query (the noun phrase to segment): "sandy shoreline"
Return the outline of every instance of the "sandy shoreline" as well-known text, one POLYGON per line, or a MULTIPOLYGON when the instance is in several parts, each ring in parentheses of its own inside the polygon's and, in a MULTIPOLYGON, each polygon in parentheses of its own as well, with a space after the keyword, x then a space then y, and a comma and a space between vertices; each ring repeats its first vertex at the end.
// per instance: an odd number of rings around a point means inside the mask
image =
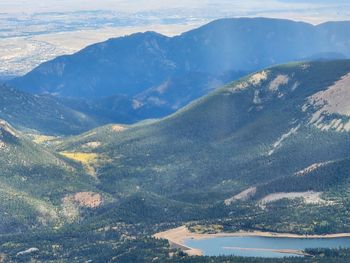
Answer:
POLYGON ((220 237, 242 237, 251 236, 268 237, 291 238, 333 238, 350 237, 350 233, 344 233, 324 235, 302 235, 286 233, 278 233, 257 231, 247 232, 248 231, 243 231, 232 233, 203 234, 201 234, 190 232, 186 226, 183 226, 176 228, 155 234, 154 237, 160 239, 164 239, 168 240, 171 246, 175 248, 179 248, 189 255, 203 255, 203 252, 201 250, 192 248, 185 245, 185 240, 192 239, 198 240, 205 239, 220 237))

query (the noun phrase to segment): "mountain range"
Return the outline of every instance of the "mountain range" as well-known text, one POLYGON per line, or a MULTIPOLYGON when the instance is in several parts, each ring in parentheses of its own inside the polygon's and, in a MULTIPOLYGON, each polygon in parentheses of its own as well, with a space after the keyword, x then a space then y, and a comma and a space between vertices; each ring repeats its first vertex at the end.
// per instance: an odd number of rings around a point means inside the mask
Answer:
POLYGON ((10 85, 35 94, 50 94, 55 96, 89 100, 89 105, 101 105, 101 101, 108 101, 117 106, 121 102, 128 107, 117 107, 117 111, 108 112, 114 116, 114 122, 131 123, 141 120, 162 117, 174 112, 195 99, 207 94, 214 89, 245 75, 272 65, 295 61, 305 60, 345 58, 350 56, 349 35, 349 22, 330 22, 315 26, 305 23, 286 20, 260 18, 218 19, 201 27, 174 37, 167 37, 154 32, 139 33, 94 44, 72 55, 61 56, 51 61, 45 62, 24 76, 8 81, 10 85))
MULTIPOLYGON (((75 55, 61 57, 43 64, 27 75, 0 87, 0 144, 0 262, 229 262, 262 262, 257 259, 189 257, 164 241, 152 238, 154 233, 185 224, 190 230, 201 233, 247 231, 255 230, 285 233, 308 234, 350 233, 350 179, 350 60, 340 58, 349 57, 348 22, 327 23, 317 26, 289 21, 259 18, 255 19, 223 19, 173 38, 149 32, 111 40, 88 47, 75 55), (270 65, 291 60, 304 60, 278 65, 270 65)), ((334 262, 328 258, 349 260, 350 253, 347 249, 331 251, 316 250, 308 252, 315 256, 307 262, 334 262)), ((305 262, 303 258, 291 258, 289 262, 305 262)), ((265 262, 286 262, 276 258, 265 262)))

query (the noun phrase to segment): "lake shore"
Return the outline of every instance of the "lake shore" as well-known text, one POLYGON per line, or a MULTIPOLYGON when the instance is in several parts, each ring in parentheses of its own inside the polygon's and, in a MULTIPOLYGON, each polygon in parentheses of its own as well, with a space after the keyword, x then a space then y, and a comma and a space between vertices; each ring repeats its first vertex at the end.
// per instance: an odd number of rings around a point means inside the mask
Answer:
POLYGON ((169 241, 171 247, 176 248, 182 249, 186 253, 191 256, 200 256, 204 254, 201 250, 189 247, 185 245, 185 240, 192 239, 198 240, 205 239, 221 237, 245 237, 250 236, 286 238, 333 238, 350 237, 350 233, 343 233, 323 235, 303 235, 288 233, 279 233, 256 231, 250 231, 252 232, 244 231, 229 233, 203 234, 195 233, 191 232, 185 225, 180 227, 161 232, 155 234, 154 237, 158 239, 165 239, 169 241))

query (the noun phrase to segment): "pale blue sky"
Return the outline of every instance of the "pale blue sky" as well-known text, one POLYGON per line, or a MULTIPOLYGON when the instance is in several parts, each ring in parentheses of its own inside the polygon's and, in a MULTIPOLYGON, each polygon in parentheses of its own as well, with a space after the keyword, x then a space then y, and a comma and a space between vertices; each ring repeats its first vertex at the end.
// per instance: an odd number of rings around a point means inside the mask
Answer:
POLYGON ((321 7, 325 5, 338 6, 340 9, 345 7, 349 9, 349 0, 43 0, 0 0, 0 8, 1 12, 22 12, 45 11, 56 11, 79 10, 86 9, 90 10, 97 9, 110 9, 120 11, 127 11, 134 12, 157 9, 162 9, 183 7, 192 8, 206 8, 215 6, 219 7, 225 7, 229 9, 236 9, 248 11, 258 11, 270 9, 287 10, 303 7, 312 9, 321 7))

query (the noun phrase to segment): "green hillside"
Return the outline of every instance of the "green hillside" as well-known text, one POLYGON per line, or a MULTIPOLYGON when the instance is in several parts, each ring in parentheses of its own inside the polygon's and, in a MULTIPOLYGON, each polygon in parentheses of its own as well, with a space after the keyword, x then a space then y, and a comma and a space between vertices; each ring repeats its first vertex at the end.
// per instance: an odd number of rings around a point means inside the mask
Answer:
MULTIPOLYGON (((0 257, 3 252, 11 262, 30 260, 59 262, 94 260, 98 262, 206 262, 225 262, 225 259, 189 258, 178 251, 170 250, 166 242, 149 238, 156 232, 185 224, 193 231, 207 232, 218 231, 256 230, 308 234, 318 234, 350 232, 349 208, 350 204, 350 154, 350 112, 347 104, 350 99, 350 60, 294 63, 262 70, 230 84, 196 101, 169 117, 128 126, 113 124, 97 128, 77 136, 54 138, 27 137, 4 122, 1 123, 0 164, 2 168, 0 192, 0 211, 4 219, 0 224, 0 257), (20 257, 16 253, 35 246, 40 251, 31 256, 20 257)), ((313 251, 318 262, 326 262, 331 257, 349 259, 349 250, 313 251)), ((232 258, 232 262, 246 262, 245 259, 232 258)), ((290 262, 302 262, 292 258, 290 262)))
POLYGON ((0 121, 0 165, 1 169, 0 180, 0 212, 2 219, 0 222, 0 234, 33 230, 37 228, 48 227, 61 227, 64 223, 76 220, 80 217, 77 211, 76 217, 70 214, 64 198, 70 195, 80 192, 89 191, 93 190, 93 181, 88 175, 81 173, 76 165, 63 160, 54 153, 32 142, 23 134, 16 130, 4 121, 0 121))
POLYGON ((193 103, 171 116, 159 121, 120 128, 110 125, 67 140, 59 146, 59 151, 91 152, 101 156, 108 156, 108 160, 99 164, 99 179, 108 181, 108 186, 118 191, 122 186, 121 182, 137 184, 142 189, 169 196, 193 191, 197 188, 204 192, 211 191, 229 194, 233 193, 246 185, 268 181, 280 176, 294 173, 312 164, 346 157, 349 134, 331 129, 327 131, 318 128, 309 121, 314 109, 302 110, 307 102, 307 98, 320 91, 325 90, 350 71, 350 61, 337 61, 293 64, 269 69, 255 74, 225 87, 193 103), (88 147, 89 143, 95 144, 96 147, 88 147), (271 90, 271 85, 275 85, 275 90, 271 90))
MULTIPOLYGON (((347 195, 333 194, 337 186, 334 181, 343 186, 349 183, 347 170, 343 167, 347 162, 339 162, 340 168, 322 169, 324 174, 317 177, 292 177, 298 172, 317 163, 331 162, 349 157, 350 138, 347 128, 349 117, 344 113, 348 103, 329 101, 338 105, 334 112, 325 110, 320 112, 327 103, 314 102, 313 97, 321 95, 331 88, 336 90, 349 80, 345 77, 350 71, 350 60, 328 62, 296 63, 271 68, 251 75, 214 92, 198 100, 171 116, 158 121, 125 127, 109 125, 79 136, 67 139, 58 146, 58 152, 94 153, 98 160, 95 164, 96 175, 99 179, 99 188, 113 195, 118 195, 147 192, 178 202, 182 202, 182 207, 195 206, 201 211, 221 206, 224 202, 250 187, 258 187, 257 196, 250 201, 251 211, 261 210, 262 216, 256 220, 264 220, 266 214, 273 214, 277 202, 271 202, 271 211, 260 209, 259 200, 270 193, 315 191, 324 193, 321 199, 332 199, 332 202, 322 201, 311 204, 315 211, 328 210, 327 216, 337 210, 335 203, 345 209, 350 201, 347 195), (320 118, 315 121, 315 116, 320 118)), ((302 197, 287 201, 286 215, 301 204, 302 197)), ((332 230, 349 230, 350 223, 346 220, 332 230)), ((262 225, 257 224, 253 227, 268 231, 272 222, 266 222, 262 225)), ((314 232, 311 228, 297 227, 292 231, 301 232, 305 231, 314 232)), ((344 97, 349 97, 347 90, 340 89, 344 97)), ((339 216, 343 219, 348 215, 346 211, 339 216)), ((234 207, 242 201, 231 203, 234 207)), ((280 230, 289 230, 287 225, 280 230)), ((202 214, 197 212, 199 220, 202 214)))

